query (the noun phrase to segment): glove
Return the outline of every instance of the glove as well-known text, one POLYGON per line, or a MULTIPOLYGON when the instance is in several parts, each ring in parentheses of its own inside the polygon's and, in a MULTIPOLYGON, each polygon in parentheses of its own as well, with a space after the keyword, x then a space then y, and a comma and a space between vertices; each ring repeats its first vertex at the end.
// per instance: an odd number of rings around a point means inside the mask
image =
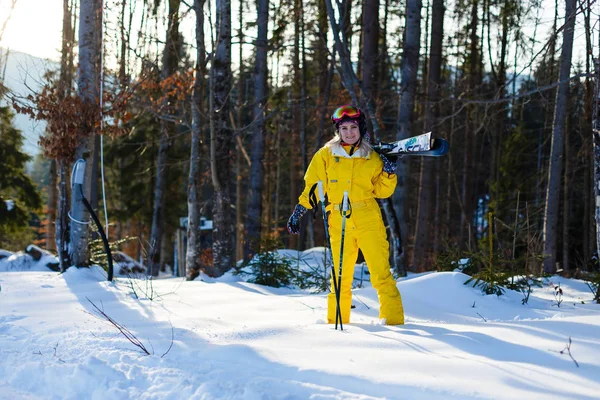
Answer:
POLYGON ((294 234, 298 234, 300 231, 300 220, 307 211, 307 209, 303 206, 298 203, 295 207, 294 211, 288 220, 287 225, 287 229, 289 233, 294 234))
POLYGON ((383 168, 383 172, 385 172, 389 174, 395 174, 396 172, 396 159, 392 160, 388 159, 385 155, 381 154, 380 155, 384 165, 383 168))

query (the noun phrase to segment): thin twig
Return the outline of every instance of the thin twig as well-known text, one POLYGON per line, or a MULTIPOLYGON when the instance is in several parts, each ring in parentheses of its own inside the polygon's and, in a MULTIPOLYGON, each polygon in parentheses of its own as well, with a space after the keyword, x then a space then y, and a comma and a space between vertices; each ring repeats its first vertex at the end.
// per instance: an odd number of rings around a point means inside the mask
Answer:
POLYGON ((485 321, 483 322, 487 322, 486 318, 484 318, 481 314, 477 312, 477 316, 478 315, 485 321))
POLYGON ((124 326, 120 324, 113 319, 109 316, 94 303, 90 299, 86 297, 86 298, 92 305, 96 310, 99 316, 105 319, 117 328, 121 334, 127 338, 127 340, 140 349, 147 355, 150 355, 150 353, 141 341, 130 331, 124 326))
POLYGON ((171 330, 172 336, 170 345, 166 352, 161 355, 161 358, 168 354, 172 347, 174 342, 174 329, 172 324, 170 320, 169 321, 171 326, 171 330))
POLYGON ((579 368, 579 365, 572 355, 570 348, 572 343, 571 337, 569 336, 568 342, 564 349, 558 352, 561 354, 565 354, 565 350, 578 368, 579 368))
POLYGON ((354 297, 359 301, 368 309, 370 309, 370 307, 365 303, 355 294, 354 293, 354 297))

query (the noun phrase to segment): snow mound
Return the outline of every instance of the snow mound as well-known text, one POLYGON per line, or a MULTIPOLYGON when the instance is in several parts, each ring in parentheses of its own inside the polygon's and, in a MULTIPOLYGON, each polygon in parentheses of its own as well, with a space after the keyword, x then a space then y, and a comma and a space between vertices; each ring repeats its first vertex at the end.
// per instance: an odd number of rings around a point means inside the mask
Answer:
POLYGON ((405 307, 417 319, 451 322, 482 321, 503 321, 549 319, 568 314, 575 309, 587 310, 595 307, 591 302, 593 297, 591 293, 584 291, 585 283, 575 280, 562 278, 558 276, 545 280, 545 285, 540 288, 534 288, 527 303, 523 304, 524 295, 519 292, 507 289, 504 295, 499 296, 483 294, 479 288, 474 288, 471 283, 463 284, 471 277, 460 272, 425 273, 427 274, 400 281, 398 286, 405 303, 405 307), (554 295, 554 286, 560 281, 565 294, 559 308, 557 299, 554 295))
POLYGON ((2 250, 2 255, 9 254, 5 258, 0 257, 0 272, 15 271, 48 271, 52 269, 47 266, 49 264, 58 264, 58 260, 54 255, 45 254, 37 261, 30 255, 23 252, 12 253, 2 250))

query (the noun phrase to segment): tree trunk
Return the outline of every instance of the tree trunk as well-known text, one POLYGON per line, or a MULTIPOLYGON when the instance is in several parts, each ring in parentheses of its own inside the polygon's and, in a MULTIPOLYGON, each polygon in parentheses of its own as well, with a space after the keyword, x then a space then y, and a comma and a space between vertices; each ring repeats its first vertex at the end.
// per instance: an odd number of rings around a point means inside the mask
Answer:
POLYGON ((255 97, 253 111, 253 118, 254 132, 252 142, 250 176, 250 199, 248 208, 247 235, 244 258, 247 259, 259 249, 261 234, 262 196, 264 169, 263 165, 266 129, 264 109, 267 101, 267 85, 268 69, 267 62, 268 40, 268 16, 269 0, 258 0, 257 7, 257 24, 258 34, 256 42, 256 57, 254 73, 254 91, 255 97))
POLYGON ((343 43, 350 53, 351 52, 353 27, 352 26, 351 16, 352 6, 352 0, 341 0, 341 8, 340 27, 343 33, 343 43))
MULTIPOLYGON (((540 208, 544 194, 542 190, 544 182, 544 162, 543 145, 546 139, 546 134, 550 131, 552 112, 554 109, 556 94, 554 88, 547 96, 545 111, 544 128, 540 132, 538 139, 538 172, 539 180, 536 184, 536 208, 540 208)), ((549 40, 549 59, 548 63, 549 67, 547 72, 544 76, 544 83, 554 82, 557 78, 555 69, 556 45, 558 33, 557 29, 558 19, 558 0, 555 1, 553 25, 551 31, 551 36, 549 40)), ((537 217, 535 227, 543 229, 544 221, 537 217)))
MULTIPOLYGON (((55 247, 60 259, 63 259, 60 255, 62 253, 61 248, 67 245, 69 241, 67 235, 65 235, 68 224, 67 219, 59 220, 59 215, 66 217, 65 213, 69 210, 66 207, 68 194, 65 182, 64 187, 59 196, 58 180, 58 173, 57 168, 59 161, 52 159, 50 162, 48 197, 47 232, 46 233, 46 248, 50 249, 55 247), (59 209, 57 215, 57 209, 59 200, 63 205, 64 209, 59 209)), ((71 61, 73 58, 73 44, 72 9, 70 4, 70 0, 63 0, 63 23, 61 57, 61 64, 59 78, 59 92, 61 97, 70 96, 73 78, 72 74, 73 66, 71 61)), ((61 173, 65 173, 63 164, 61 173)))
POLYGON ((92 110, 91 119, 86 125, 81 127, 85 137, 79 140, 75 153, 75 160, 85 160, 84 180, 82 185, 74 184, 71 200, 70 254, 73 265, 78 266, 89 266, 89 251, 88 247, 89 233, 88 221, 90 219, 83 202, 83 195, 90 201, 92 189, 92 161, 96 150, 94 146, 95 127, 99 116, 99 104, 100 56, 102 52, 101 34, 102 24, 102 0, 80 0, 79 54, 78 81, 78 94, 84 104, 92 110))
MULTIPOLYGON (((495 189, 491 196, 497 202, 496 211, 501 212, 503 205, 499 203, 500 201, 498 190, 499 190, 500 170, 500 158, 502 150, 502 143, 504 134, 506 118, 506 108, 503 102, 497 106, 495 114, 496 123, 494 125, 496 131, 492 133, 492 161, 490 171, 490 181, 495 183, 493 186, 495 189)), ((506 81, 508 37, 510 28, 509 23, 509 15, 514 7, 509 3, 503 5, 501 12, 502 29, 500 49, 500 58, 496 80, 496 98, 503 98, 506 93, 506 81)))
POLYGON ((243 114, 246 95, 245 90, 245 78, 243 61, 244 41, 244 25, 243 21, 244 13, 244 1, 240 0, 239 4, 238 15, 239 29, 238 33, 239 43, 238 52, 239 66, 238 81, 237 83, 238 93, 236 106, 237 110, 237 128, 236 132, 237 138, 237 146, 235 166, 236 184, 236 237, 235 250, 236 260, 244 259, 245 235, 245 227, 243 221, 243 194, 242 196, 243 186, 242 173, 243 142, 240 129, 243 125, 243 114))
POLYGON ((190 167, 188 183, 188 224, 187 229, 186 272, 187 280, 193 280, 199 275, 202 265, 200 257, 202 251, 200 237, 202 187, 201 186, 201 153, 202 131, 202 114, 205 114, 204 106, 205 68, 206 62, 205 58, 204 31, 204 6, 205 0, 194 0, 194 9, 196 16, 196 55, 195 78, 192 99, 192 130, 190 160, 190 167))
POLYGON ((59 176, 58 197, 56 227, 56 247, 58 254, 60 270, 63 272, 71 265, 71 261, 69 253, 69 221, 68 217, 69 207, 69 192, 67 167, 65 161, 59 161, 59 176))
POLYGON ((562 217, 562 267, 563 271, 569 271, 569 247, 570 241, 569 232, 570 208, 570 193, 572 189, 570 186, 569 174, 571 174, 569 158, 570 154, 569 131, 571 130, 569 114, 569 106, 567 109, 566 123, 564 133, 564 153, 563 186, 562 191, 563 197, 562 206, 563 210, 562 217))
POLYGON ((583 106, 584 114, 583 120, 579 120, 582 126, 580 130, 583 144, 586 148, 590 148, 593 151, 587 151, 584 161, 584 183, 583 187, 588 189, 584 190, 583 199, 584 204, 583 257, 583 263, 586 264, 590 259, 595 246, 594 233, 594 227, 591 209, 595 206, 592 203, 594 188, 597 185, 592 186, 591 176, 593 172, 593 167, 594 154, 593 150, 594 136, 591 137, 591 144, 585 126, 594 128, 592 121, 593 107, 593 85, 591 77, 591 61, 593 52, 592 45, 590 22, 591 12, 590 4, 591 0, 587 0, 588 13, 584 13, 584 23, 586 35, 586 69, 587 75, 584 85, 585 89, 583 106))
MULTIPOLYGON (((400 100, 397 123, 397 141, 412 136, 411 126, 414 110, 420 47, 420 36, 421 32, 420 25, 422 4, 421 0, 407 0, 406 7, 406 23, 401 70, 400 100)), ((407 232, 408 188, 407 183, 409 171, 409 165, 407 159, 399 159, 397 172, 398 178, 398 184, 394 196, 394 204, 399 220, 401 232, 407 232)), ((406 264, 406 253, 401 263, 406 264)))
MULTIPOLYGON (((474 106, 466 106, 466 117, 464 141, 461 199, 462 204, 459 239, 461 248, 472 250, 474 245, 472 225, 473 225, 473 212, 474 208, 472 180, 474 175, 473 169, 475 142, 476 119, 474 106)), ((479 39, 477 35, 478 20, 478 0, 473 0, 471 6, 471 16, 469 29, 470 33, 469 68, 469 82, 468 93, 471 98, 475 98, 480 83, 479 64, 480 55, 479 52, 479 39)))
POLYGON ((57 212, 58 185, 57 164, 55 159, 51 159, 48 173, 49 175, 48 189, 47 212, 46 224, 45 243, 46 249, 51 249, 55 247, 56 241, 56 232, 55 228, 57 212))
POLYGON ((379 47, 379 0, 364 0, 363 7, 363 21, 362 19, 363 35, 362 68, 362 82, 363 96, 374 101, 377 93, 378 73, 379 47))
MULTIPOLYGON (((600 196, 600 108, 597 101, 594 100, 592 110, 592 120, 593 160, 593 164, 592 181, 593 179, 594 196, 597 200, 600 196)), ((595 231, 595 236, 593 242, 592 248, 595 248, 594 256, 598 257, 600 252, 600 206, 596 200, 594 209, 595 231)), ((595 58, 594 61, 595 76, 594 89, 594 95, 593 99, 598 99, 600 95, 600 80, 597 78, 600 73, 600 58, 595 58)), ((598 294, 596 294, 596 298, 598 298, 598 294)), ((600 286, 598 290, 600 293, 600 286)))
POLYGON ((214 188, 213 203, 213 242, 212 246, 213 260, 213 266, 208 271, 209 275, 219 277, 234 266, 234 229, 233 214, 231 206, 231 196, 229 187, 232 175, 231 157, 230 153, 233 146, 233 138, 232 131, 228 123, 230 108, 229 102, 232 85, 231 62, 231 5, 230 0, 218 0, 216 4, 217 17, 216 25, 218 34, 214 57, 211 68, 211 92, 210 96, 211 134, 211 175, 214 188))
POLYGON ((556 269, 556 245, 559 210, 559 202, 564 142, 564 136, 569 90, 569 80, 572 57, 576 4, 575 0, 565 0, 565 23, 563 33, 563 45, 562 45, 558 88, 555 105, 548 182, 546 190, 546 205, 544 219, 543 239, 544 243, 544 254, 543 269, 545 273, 554 273, 556 269))
POLYGON ((125 23, 125 13, 127 2, 126 0, 122 0, 119 20, 120 46, 119 64, 118 79, 119 85, 121 89, 125 89, 127 85, 127 66, 128 42, 126 34, 125 23))
POLYGON ((315 152, 322 146, 323 140, 323 136, 326 113, 330 95, 335 63, 335 48, 333 51, 333 57, 330 64, 327 52, 327 35, 328 31, 327 10, 324 0, 318 3, 318 40, 316 44, 315 54, 319 64, 318 78, 319 94, 319 101, 320 101, 317 139, 315 142, 315 152))
MULTIPOLYGON (((152 223, 152 227, 150 239, 149 264, 148 272, 153 276, 157 276, 161 267, 161 258, 162 241, 164 234, 166 193, 168 152, 171 146, 171 138, 174 125, 172 122, 161 119, 161 135, 158 152, 157 162, 152 223)), ((169 0, 169 9, 166 42, 163 55, 163 62, 161 74, 161 79, 165 80, 177 71, 179 51, 180 46, 179 41, 179 14, 180 0, 169 0)), ((168 113, 173 112, 175 100, 166 96, 165 101, 168 105, 166 108, 168 113)))
MULTIPOLYGON (((433 0, 432 7, 432 28, 428 71, 429 77, 427 81, 427 98, 424 132, 434 132, 434 137, 438 130, 436 123, 439 112, 440 85, 442 58, 443 34, 443 22, 445 9, 443 0, 433 0)), ((433 172, 435 159, 422 156, 421 163, 420 188, 417 216, 415 239, 415 245, 411 265, 419 269, 425 267, 424 262, 429 261, 430 255, 426 248, 431 248, 431 241, 429 235, 429 227, 433 219, 432 208, 434 193, 434 187, 433 172)))

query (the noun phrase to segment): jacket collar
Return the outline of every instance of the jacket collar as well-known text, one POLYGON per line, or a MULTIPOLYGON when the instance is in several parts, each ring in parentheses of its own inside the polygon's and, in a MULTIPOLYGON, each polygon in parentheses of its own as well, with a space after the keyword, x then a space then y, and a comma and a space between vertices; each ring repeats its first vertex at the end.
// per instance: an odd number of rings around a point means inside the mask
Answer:
POLYGON ((367 154, 363 154, 366 153, 361 149, 356 150, 352 156, 349 155, 341 144, 337 143, 329 145, 329 147, 332 155, 335 156, 347 158, 364 158, 369 159, 370 157, 370 150, 367 154))

